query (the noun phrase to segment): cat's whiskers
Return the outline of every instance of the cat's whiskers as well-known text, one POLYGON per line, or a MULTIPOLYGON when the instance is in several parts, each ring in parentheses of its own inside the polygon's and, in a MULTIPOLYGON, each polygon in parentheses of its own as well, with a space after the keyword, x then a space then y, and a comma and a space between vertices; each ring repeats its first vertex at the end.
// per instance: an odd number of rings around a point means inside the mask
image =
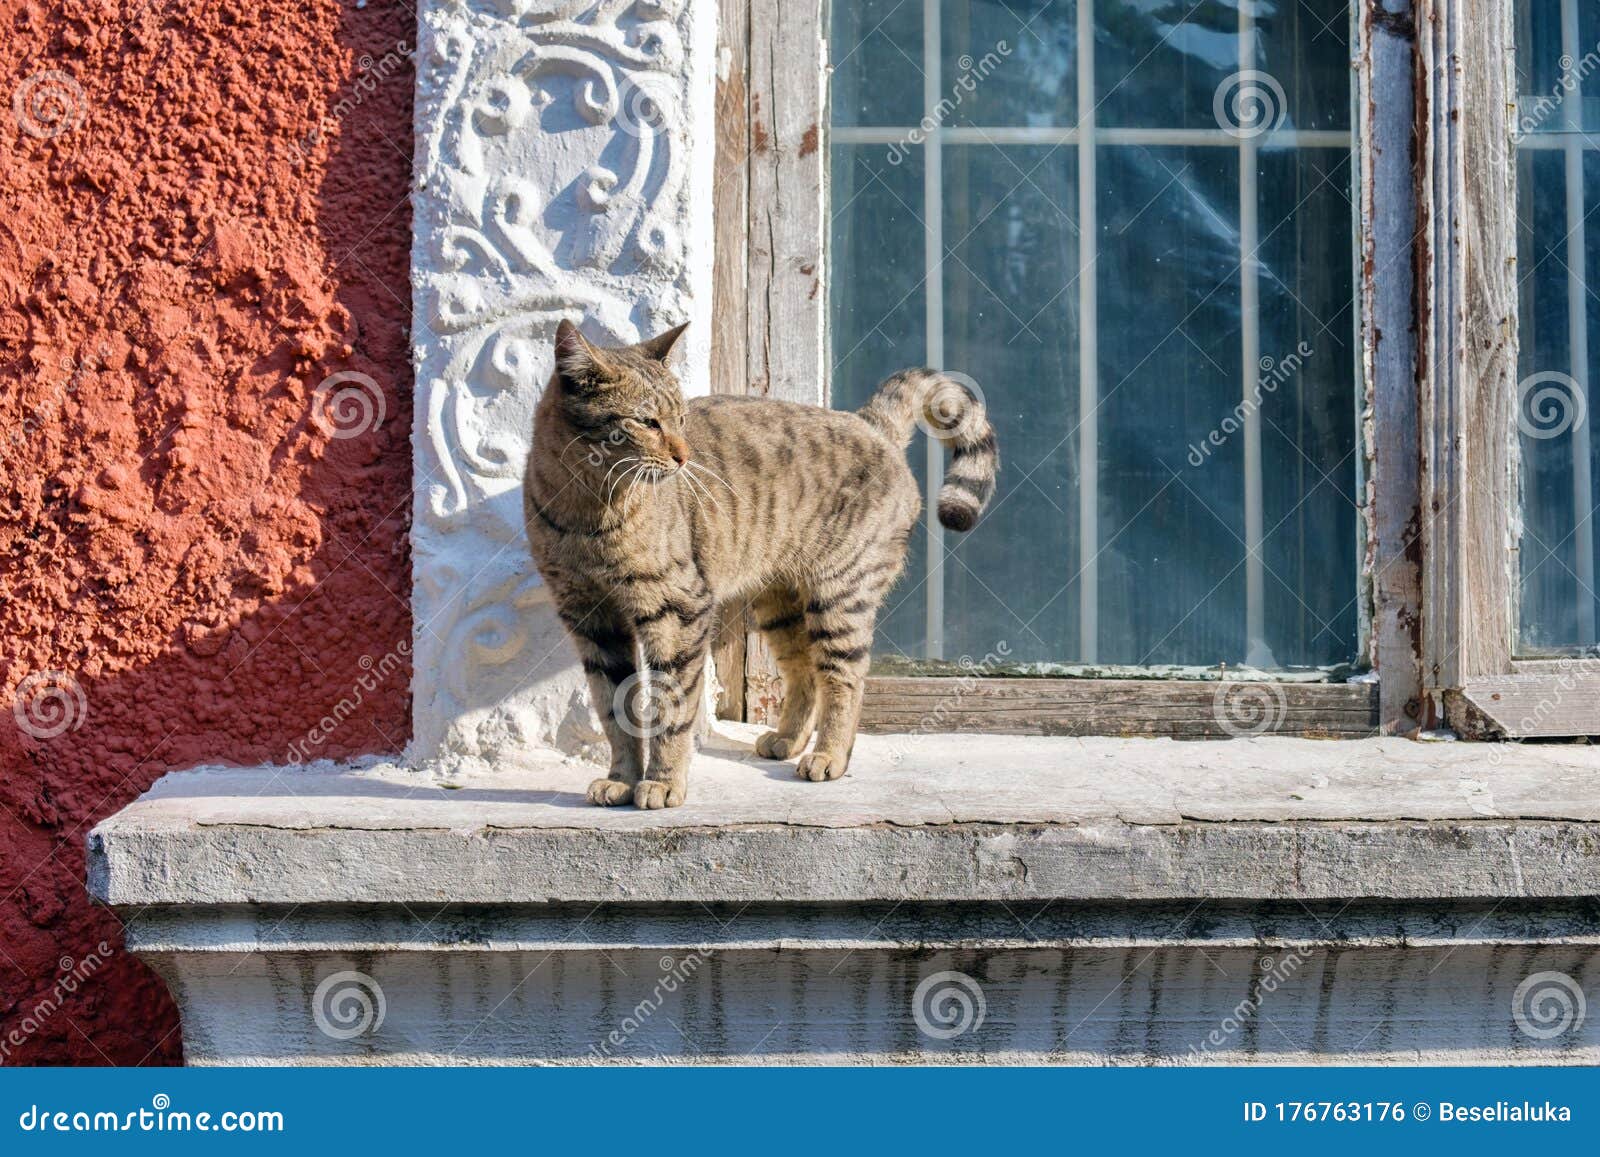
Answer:
POLYGON ((621 505, 625 511, 629 508, 640 480, 649 469, 648 465, 641 460, 638 464, 631 467, 622 478, 627 484, 623 492, 621 505))
POLYGON ((630 504, 633 496, 640 482, 647 477, 653 482, 658 479, 661 474, 660 468, 645 462, 633 476, 624 499, 624 509, 630 504))
MULTIPOLYGON (((610 478, 618 469, 631 463, 638 463, 642 460, 636 455, 625 458, 613 465, 606 475, 606 480, 610 478)), ((607 493, 606 504, 610 504, 615 494, 618 484, 630 473, 625 471, 611 486, 607 493)))
POLYGON ((609 479, 614 472, 623 465, 641 460, 638 455, 629 455, 621 458, 611 466, 605 477, 609 479))
POLYGON ((724 486, 730 494, 736 494, 733 488, 720 474, 701 463, 693 460, 689 460, 683 464, 693 470, 698 470, 709 476, 724 486))
MULTIPOLYGON (((688 492, 694 503, 694 508, 697 513, 704 513, 703 504, 697 491, 691 485, 688 492)), ((676 479, 677 475, 672 476, 676 479)))
POLYGON ((704 482, 700 480, 692 473, 686 470, 680 470, 675 476, 680 477, 689 485, 691 493, 695 494, 697 503, 699 502, 699 496, 702 495, 715 506, 720 513, 726 513, 719 502, 706 486, 704 482))
POLYGON ((703 505, 700 500, 700 495, 697 489, 693 484, 693 477, 680 469, 669 476, 675 481, 683 480, 687 486, 687 492, 693 500, 697 511, 703 511, 703 505))
MULTIPOLYGON (((708 467, 693 461, 685 462, 685 467, 700 471, 709 476, 724 486, 731 498, 738 499, 740 495, 720 474, 708 467)), ((706 487, 708 495, 710 494, 709 487, 701 480, 701 485, 706 487)), ((723 509, 719 506, 719 510, 723 509)))

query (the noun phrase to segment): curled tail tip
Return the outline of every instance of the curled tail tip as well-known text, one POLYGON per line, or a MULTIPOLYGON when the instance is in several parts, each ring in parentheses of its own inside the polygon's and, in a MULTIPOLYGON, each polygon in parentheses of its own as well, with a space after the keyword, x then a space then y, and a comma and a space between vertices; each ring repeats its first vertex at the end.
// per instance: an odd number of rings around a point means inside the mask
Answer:
POLYGON ((938 506, 938 517, 941 524, 952 531, 965 532, 969 530, 976 524, 980 509, 975 499, 964 494, 952 496, 941 493, 938 506))
MULTIPOLYGON (((972 529, 994 493, 999 464, 998 455, 991 451, 955 459, 938 494, 937 514, 941 524, 951 530, 963 533, 972 529)), ((992 434, 988 440, 992 444, 992 434)))

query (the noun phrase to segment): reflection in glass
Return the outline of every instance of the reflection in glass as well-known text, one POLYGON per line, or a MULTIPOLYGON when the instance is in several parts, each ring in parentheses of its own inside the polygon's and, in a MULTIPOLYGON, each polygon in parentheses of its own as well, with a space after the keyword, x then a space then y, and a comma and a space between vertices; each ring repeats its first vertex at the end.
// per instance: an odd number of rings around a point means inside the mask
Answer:
MULTIPOLYGON (((832 19, 831 338, 834 404, 855 408, 891 370, 919 361, 965 372, 982 387, 1003 451, 999 492, 977 529, 961 537, 930 524, 879 628, 878 652, 923 660, 992 654, 1004 642, 1012 661, 1044 664, 1330 667, 1358 656, 1356 389, 1347 4, 1324 0, 1273 3, 974 0, 900 4, 836 0, 832 19)), ((926 485, 937 486, 941 457, 914 445, 913 461, 926 485)))

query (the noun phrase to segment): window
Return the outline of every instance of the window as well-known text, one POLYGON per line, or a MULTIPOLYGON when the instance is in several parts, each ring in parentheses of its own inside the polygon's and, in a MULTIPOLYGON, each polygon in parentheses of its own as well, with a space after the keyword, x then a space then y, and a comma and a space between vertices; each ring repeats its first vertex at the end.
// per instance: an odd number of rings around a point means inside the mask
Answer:
POLYGON ((1517 654, 1532 656, 1594 651, 1596 643, 1596 546, 1593 528, 1598 446, 1590 434, 1590 359, 1600 355, 1600 298, 1591 284, 1590 269, 1600 273, 1600 230, 1589 222, 1600 198, 1600 8, 1574 0, 1522 0, 1517 4, 1515 33, 1518 83, 1517 160, 1518 187, 1519 411, 1522 504, 1517 654))
MULTIPOLYGON (((965 536, 945 535, 931 513, 880 627, 879 652, 910 661, 989 655, 1003 642, 1011 664, 1347 669, 1359 657, 1357 378, 1349 7, 1341 0, 1238 5, 1220 0, 836 0, 831 17, 829 327, 834 405, 858 407, 886 373, 913 363, 962 372, 985 396, 1005 460, 999 491, 979 528, 965 536)), ((914 463, 931 494, 939 484, 942 450, 914 446, 914 463)))
POLYGON ((1423 407, 1424 552, 1430 582, 1425 593, 1422 649, 1426 679, 1443 697, 1451 724, 1466 735, 1528 738, 1600 734, 1600 664, 1594 660, 1593 462, 1588 417, 1588 370, 1595 321, 1588 222, 1599 190, 1587 131, 1596 121, 1584 108, 1600 58, 1600 27, 1593 6, 1559 0, 1489 0, 1472 6, 1454 0, 1439 7, 1419 38, 1430 118, 1420 150, 1430 175, 1423 206, 1433 260, 1421 313, 1429 328, 1423 407))
MULTIPOLYGON (((1600 355, 1600 256, 1589 220, 1600 203, 1600 8, 1579 0, 1441 0, 1400 13, 1330 0, 1021 0, 722 0, 750 86, 730 141, 749 140, 749 177, 718 221, 744 222, 740 346, 730 361, 758 391, 853 408, 894 368, 924 362, 966 374, 987 399, 1006 459, 999 494, 973 534, 944 536, 931 520, 880 630, 878 667, 863 718, 902 727, 951 694, 929 686, 963 657, 1004 655, 978 689, 965 689, 953 726, 1198 735, 1235 734, 1200 679, 1259 679, 1274 729, 1341 736, 1450 727, 1471 738, 1600 735, 1600 662, 1593 510, 1600 469, 1590 431, 1589 362, 1600 355)), ((736 650, 752 706, 775 699, 775 677, 755 644, 736 650)), ((925 446, 913 462, 931 491, 943 463, 925 446)))

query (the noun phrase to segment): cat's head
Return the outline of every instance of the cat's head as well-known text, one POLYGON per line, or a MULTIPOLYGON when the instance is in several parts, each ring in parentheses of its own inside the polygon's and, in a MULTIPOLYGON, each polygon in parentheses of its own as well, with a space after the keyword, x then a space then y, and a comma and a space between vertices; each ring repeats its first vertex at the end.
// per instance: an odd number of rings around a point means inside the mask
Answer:
POLYGON ((683 394, 677 379, 667 362, 687 323, 642 342, 624 347, 598 347, 586 340, 571 321, 560 321, 555 339, 556 379, 562 416, 578 437, 591 444, 585 451, 592 464, 610 466, 633 455, 658 478, 673 473, 690 459, 691 450, 685 438, 683 394))

